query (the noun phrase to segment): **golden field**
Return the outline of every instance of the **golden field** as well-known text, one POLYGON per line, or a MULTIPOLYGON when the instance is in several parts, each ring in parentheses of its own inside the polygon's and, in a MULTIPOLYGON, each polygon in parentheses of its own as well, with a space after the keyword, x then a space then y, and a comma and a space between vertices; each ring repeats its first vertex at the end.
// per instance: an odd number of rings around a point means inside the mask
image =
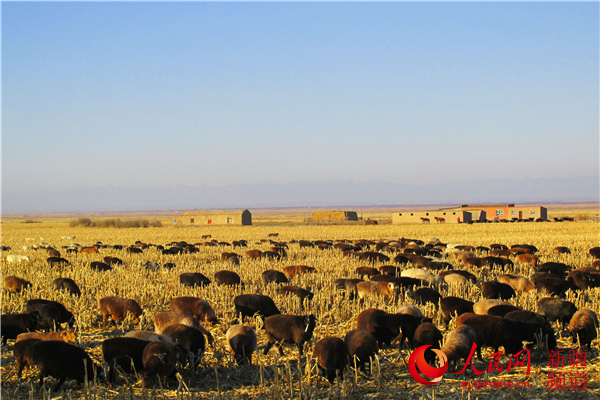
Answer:
MULTIPOLYGON (((101 297, 115 295, 135 299, 144 309, 146 321, 142 329, 153 330, 152 321, 156 313, 169 310, 169 301, 175 296, 196 296, 210 301, 222 323, 207 327, 216 339, 215 347, 207 347, 202 366, 194 371, 187 369, 179 371, 184 385, 155 390, 145 389, 131 375, 127 384, 113 385, 102 383, 85 387, 68 380, 53 398, 265 398, 346 398, 359 399, 398 398, 560 398, 589 398, 600 394, 600 362, 597 338, 587 356, 587 391, 547 390, 547 354, 533 349, 531 375, 525 375, 522 368, 498 376, 492 372, 486 380, 528 381, 529 388, 507 389, 461 389, 461 380, 476 379, 472 372, 462 375, 446 374, 442 382, 431 387, 421 386, 410 377, 406 365, 410 352, 407 348, 399 351, 397 345, 380 351, 377 365, 370 376, 347 368, 344 382, 331 385, 323 378, 318 377, 315 361, 310 358, 314 344, 325 336, 342 337, 356 326, 356 317, 360 311, 374 306, 393 313, 399 304, 413 304, 412 300, 406 296, 391 304, 378 299, 368 300, 362 305, 344 298, 343 292, 334 289, 335 278, 355 277, 354 270, 366 263, 342 256, 341 251, 299 247, 297 243, 288 244, 287 258, 279 261, 255 261, 243 259, 238 267, 220 261, 221 252, 232 251, 241 254, 250 249, 267 250, 271 244, 259 242, 271 233, 278 233, 277 241, 330 239, 334 240, 389 240, 403 237, 428 241, 435 237, 443 242, 488 247, 491 243, 536 245, 541 261, 561 261, 575 268, 591 265, 588 249, 600 245, 600 224, 587 220, 569 222, 476 224, 472 225, 322 225, 276 224, 287 220, 283 215, 254 215, 255 227, 180 227, 170 225, 170 216, 150 216, 163 222, 163 227, 126 229, 69 227, 70 218, 36 218, 28 224, 23 218, 3 219, 1 233, 2 245, 13 249, 2 252, 2 276, 15 275, 31 281, 34 287, 21 294, 2 293, 2 313, 23 312, 27 299, 42 298, 62 302, 77 318, 76 332, 79 343, 97 362, 101 362, 101 341, 107 338, 121 335, 133 326, 127 323, 102 329, 97 302, 101 297), (237 367, 226 347, 225 332, 235 318, 233 298, 240 293, 258 293, 270 295, 284 314, 315 314, 319 320, 306 355, 299 360, 295 346, 286 346, 283 358, 273 348, 266 356, 261 353, 266 341, 264 331, 257 329, 259 347, 250 366, 237 367), (164 256, 154 248, 145 249, 143 254, 136 255, 108 248, 95 255, 67 254, 59 247, 76 242, 84 246, 96 243, 131 245, 136 241, 164 245, 176 241, 199 243, 207 241, 200 236, 209 234, 219 242, 247 239, 249 248, 213 247, 199 245, 200 253, 164 256), (302 263, 317 268, 318 272, 294 278, 290 283, 314 291, 315 297, 303 313, 296 298, 281 298, 273 284, 266 286, 261 279, 262 271, 302 263), (244 289, 212 285, 201 288, 183 287, 178 280, 182 272, 200 272, 212 279, 214 272, 224 269, 236 271, 245 283, 244 289), (72 265, 60 268, 47 266, 45 250, 23 250, 23 246, 31 246, 43 242, 55 246, 72 265), (80 298, 53 291, 50 283, 60 276, 75 279, 82 291, 80 298), (107 255, 119 257, 125 262, 110 272, 95 272, 88 267, 92 261, 100 261, 107 255), (148 271, 140 265, 145 260, 177 264, 173 270, 148 271), (6 264, 7 254, 29 255, 30 263, 6 264), (573 252, 569 255, 556 255, 551 250, 557 246, 567 246, 573 252), (75 235, 75 240, 62 238, 75 235)), ((37 388, 37 370, 27 370, 21 382, 16 378, 11 340, 2 350, 2 396, 7 399, 41 398, 48 396, 37 388)), ((503 273, 499 270, 465 268, 459 261, 447 258, 458 269, 467 269, 478 277, 478 284, 461 288, 439 289, 442 296, 457 295, 473 301, 480 300, 479 284, 503 273)), ((583 293, 569 293, 567 298, 578 306, 600 312, 600 287, 583 293)), ((511 303, 535 312, 539 293, 519 294, 511 303)), ((430 304, 418 307, 443 331, 440 316, 430 304)), ((515 271, 505 271, 529 276, 534 270, 515 261, 515 271)), ((561 349, 577 348, 565 336, 559 339, 561 349)), ((487 367, 490 351, 486 349, 483 363, 474 362, 478 370, 487 367)), ((567 210, 560 215, 575 215, 579 210, 567 210)), ((304 217, 290 214, 289 219, 304 217)))

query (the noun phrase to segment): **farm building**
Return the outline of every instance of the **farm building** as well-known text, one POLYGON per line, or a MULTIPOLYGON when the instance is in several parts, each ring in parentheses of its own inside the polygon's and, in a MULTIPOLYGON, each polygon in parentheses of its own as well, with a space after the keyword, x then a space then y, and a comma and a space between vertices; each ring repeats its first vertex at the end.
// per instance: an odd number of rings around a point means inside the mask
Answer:
POLYGON ((324 210, 320 211, 313 211, 311 218, 314 221, 327 221, 331 222, 348 221, 358 221, 358 216, 357 212, 353 211, 345 211, 341 210, 331 211, 324 210))
POLYGON ((417 223, 466 223, 480 221, 485 221, 486 217, 485 211, 481 210, 465 211, 467 210, 434 210, 430 211, 410 211, 396 212, 392 214, 392 224, 417 223))
POLYGON ((188 225, 252 225, 252 217, 250 212, 246 209, 244 210, 194 210, 186 211, 182 216, 177 219, 177 224, 188 225))
POLYGON ((523 220, 532 219, 536 220, 538 219, 547 220, 547 208, 539 206, 515 206, 515 204, 494 204, 492 205, 460 205, 459 207, 450 209, 448 210, 465 210, 469 211, 476 210, 483 210, 487 213, 487 218, 491 220, 497 219, 498 220, 523 220))

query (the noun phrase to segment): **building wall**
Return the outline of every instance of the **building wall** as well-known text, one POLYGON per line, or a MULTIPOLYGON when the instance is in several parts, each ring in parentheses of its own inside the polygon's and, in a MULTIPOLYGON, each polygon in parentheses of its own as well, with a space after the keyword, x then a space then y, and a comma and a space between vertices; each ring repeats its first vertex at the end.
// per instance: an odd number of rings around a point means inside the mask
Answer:
MULTIPOLYGON (((396 212, 392 214, 392 224, 415 223, 424 223, 421 218, 428 218, 430 222, 429 223, 459 223, 460 218, 460 223, 474 221, 472 212, 461 210, 436 210, 434 211, 410 211, 396 212), (435 219, 436 217, 445 219, 441 222, 440 222, 435 219)), ((485 214, 481 217, 485 219, 485 214)), ((476 218, 481 216, 477 215, 476 218)))
POLYGON ((514 218, 521 219, 527 219, 532 218, 536 219, 541 218, 545 220, 547 219, 547 210, 545 207, 537 206, 525 206, 503 205, 488 205, 484 206, 462 207, 460 208, 464 210, 481 209, 487 212, 487 218, 491 220, 498 219, 503 220, 507 219, 510 220, 514 218))
POLYGON ((247 210, 233 213, 220 213, 208 212, 204 213, 200 211, 192 213, 186 213, 177 219, 177 222, 183 225, 203 225, 207 226, 214 225, 252 225, 252 220, 251 213, 247 210))
POLYGON ((358 221, 358 214, 354 211, 342 211, 338 210, 334 211, 320 210, 322 211, 314 211, 311 216, 311 220, 336 221, 358 221))

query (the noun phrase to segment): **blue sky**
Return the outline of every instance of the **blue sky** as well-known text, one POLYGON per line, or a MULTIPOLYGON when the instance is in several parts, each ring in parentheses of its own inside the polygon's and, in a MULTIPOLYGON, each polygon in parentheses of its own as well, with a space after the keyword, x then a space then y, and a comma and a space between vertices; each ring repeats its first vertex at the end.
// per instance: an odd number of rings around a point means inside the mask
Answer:
POLYGON ((431 183, 450 180, 466 182, 484 179, 598 176, 599 168, 599 3, 545 2, 314 3, 100 2, 2 2, 2 189, 4 194, 101 187, 148 188, 209 185, 315 183, 334 181, 384 181, 396 183, 431 183))

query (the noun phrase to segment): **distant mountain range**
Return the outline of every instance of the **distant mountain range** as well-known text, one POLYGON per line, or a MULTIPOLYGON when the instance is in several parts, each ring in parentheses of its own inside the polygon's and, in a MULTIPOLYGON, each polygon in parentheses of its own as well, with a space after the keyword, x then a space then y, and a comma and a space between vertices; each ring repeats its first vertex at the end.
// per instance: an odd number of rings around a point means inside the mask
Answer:
POLYGON ((600 176, 587 177, 520 179, 501 179, 466 181, 442 181, 432 184, 403 184, 380 181, 355 182, 351 181, 338 181, 314 183, 260 184, 243 184, 216 186, 153 188, 98 187, 22 193, 2 193, 2 214, 54 212, 131 211, 246 208, 373 206, 419 204, 509 203, 540 202, 579 202, 600 201, 600 176))

